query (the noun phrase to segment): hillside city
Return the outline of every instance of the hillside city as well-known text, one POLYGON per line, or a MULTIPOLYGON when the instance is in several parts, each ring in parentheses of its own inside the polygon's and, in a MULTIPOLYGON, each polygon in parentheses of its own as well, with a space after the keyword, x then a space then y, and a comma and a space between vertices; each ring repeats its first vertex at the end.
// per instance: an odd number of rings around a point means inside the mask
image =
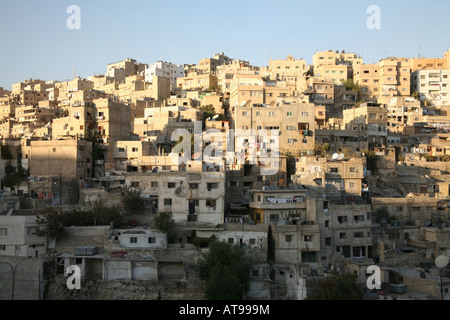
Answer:
POLYGON ((363 56, 343 50, 315 51, 310 65, 300 57, 270 58, 267 66, 256 66, 247 61, 228 57, 223 51, 193 64, 178 65, 164 60, 148 64, 129 58, 106 65, 105 73, 82 78, 74 73, 71 81, 30 79, 0 90, 1 181, 0 200, 0 299, 56 300, 63 299, 132 299, 207 300, 198 264, 215 241, 239 246, 252 261, 249 290, 244 295, 247 300, 305 300, 313 293, 323 278, 351 273, 367 300, 450 300, 449 266, 436 265, 436 257, 450 257, 450 49, 439 58, 389 57, 368 65, 363 56), (81 269, 81 289, 68 289, 69 265, 81 269), (379 266, 381 288, 367 288, 368 267, 379 266))

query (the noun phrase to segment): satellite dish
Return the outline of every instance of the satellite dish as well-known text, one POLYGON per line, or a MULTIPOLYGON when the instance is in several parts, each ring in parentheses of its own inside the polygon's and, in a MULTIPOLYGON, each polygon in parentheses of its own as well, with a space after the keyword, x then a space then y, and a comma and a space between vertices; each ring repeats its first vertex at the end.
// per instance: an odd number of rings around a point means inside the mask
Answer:
POLYGON ((334 155, 333 153, 332 160, 337 160, 339 156, 336 152, 334 155))
POLYGON ((341 154, 338 155, 338 160, 343 160, 345 156, 345 155, 341 153, 341 154))
POLYGON ((435 259, 435 263, 437 267, 442 268, 446 267, 448 265, 449 261, 448 257, 444 255, 440 255, 435 259))
POLYGON ((219 116, 220 115, 216 115, 211 118, 214 119, 214 120, 218 118, 219 116))

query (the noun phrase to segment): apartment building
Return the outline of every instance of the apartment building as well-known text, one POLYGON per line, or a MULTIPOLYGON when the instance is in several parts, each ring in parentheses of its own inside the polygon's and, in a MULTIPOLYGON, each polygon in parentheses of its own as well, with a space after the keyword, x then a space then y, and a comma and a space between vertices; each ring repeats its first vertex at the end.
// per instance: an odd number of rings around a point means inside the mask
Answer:
POLYGON ((23 91, 31 91, 44 92, 47 88, 47 84, 45 81, 38 79, 29 79, 31 80, 26 80, 22 82, 12 84, 12 94, 19 94, 23 91))
POLYGON ((61 177, 67 179, 75 179, 84 180, 90 176, 92 167, 92 143, 84 140, 42 140, 40 141, 30 141, 30 148, 29 164, 30 168, 30 176, 45 177, 61 177))
POLYGON ((186 77, 181 77, 177 78, 177 88, 187 91, 194 90, 208 90, 213 87, 218 88, 218 81, 217 77, 213 74, 209 73, 205 73, 189 72, 186 77))
POLYGON ((127 58, 123 60, 118 62, 108 64, 107 67, 107 75, 113 77, 114 77, 114 73, 118 70, 123 70, 123 77, 127 77, 140 74, 140 75, 144 75, 145 71, 148 67, 148 64, 138 63, 135 59, 127 58))
POLYGON ((433 106, 443 106, 450 105, 450 70, 429 69, 427 70, 420 70, 416 71, 411 74, 411 90, 416 91, 420 94, 422 99, 426 98, 430 101, 433 106))
POLYGON ((389 131, 397 133, 403 132, 404 126, 413 126, 415 122, 423 122, 423 110, 420 101, 415 99, 411 97, 393 97, 387 101, 387 106, 388 114, 387 112, 388 120, 387 125, 389 131))
POLYGON ((249 207, 251 210, 251 219, 257 224, 262 224, 269 225, 271 222, 276 223, 280 221, 303 220, 307 219, 307 207, 308 209, 306 189, 301 185, 292 185, 288 187, 279 187, 276 185, 267 185, 259 189, 254 189, 250 191, 251 197, 249 207))
POLYGON ((224 172, 203 172, 200 165, 200 171, 193 167, 189 168, 186 172, 168 171, 129 173, 125 174, 126 186, 143 188, 141 196, 150 202, 149 214, 161 212, 171 212, 175 223, 182 226, 191 226, 204 225, 215 226, 224 222, 224 204, 225 192, 224 183, 225 179, 224 172))
POLYGON ((411 59, 413 63, 412 69, 412 73, 413 72, 420 70, 425 70, 450 69, 450 49, 444 53, 443 58, 427 58, 423 57, 419 58, 413 58, 411 59))
POLYGON ((286 59, 270 59, 268 68, 267 73, 271 80, 284 81, 290 88, 291 86, 294 91, 299 83, 305 75, 307 71, 306 61, 302 59, 295 59, 292 55, 288 55, 286 59))
POLYGON ((359 84, 361 88, 360 92, 360 96, 362 99, 371 98, 379 96, 380 92, 380 75, 379 68, 377 64, 362 64, 364 65, 359 65, 355 67, 353 77, 353 82, 359 84))
POLYGON ((199 60, 199 61, 198 65, 194 67, 199 73, 206 74, 216 74, 217 70, 218 67, 222 65, 226 65, 234 61, 223 53, 217 53, 211 58, 206 58, 199 60))
POLYGON ((400 96, 410 96, 411 90, 410 92, 411 87, 410 78, 412 66, 412 60, 405 58, 396 58, 392 57, 381 60, 378 64, 380 75, 380 95, 385 97, 400 96))
POLYGON ((171 145, 171 138, 174 131, 178 129, 185 129, 192 133, 194 132, 194 126, 196 121, 203 121, 203 113, 196 108, 180 106, 165 106, 167 107, 151 108, 147 108, 145 109, 143 118, 135 118, 133 132, 141 138, 147 138, 160 144, 164 144, 171 145))
POLYGON ((332 79, 337 85, 348 79, 353 79, 353 72, 354 68, 363 64, 363 60, 361 57, 354 53, 342 51, 342 52, 330 50, 322 52, 315 52, 313 56, 313 63, 314 75, 319 78, 327 80, 332 79))
POLYGON ((325 157, 304 156, 297 159, 295 173, 292 178, 296 182, 312 188, 318 192, 322 193, 325 198, 330 199, 339 199, 346 196, 357 197, 362 196, 364 173, 366 162, 364 157, 358 156, 349 158, 333 159, 329 156, 325 157))
POLYGON ((387 129, 387 109, 385 105, 366 102, 349 109, 343 111, 343 123, 346 130, 353 131, 367 130, 368 139, 368 143, 377 143, 382 145, 386 145, 387 129))
POLYGON ((230 95, 230 107, 242 106, 248 104, 246 105, 263 104, 264 102, 264 82, 261 75, 242 74, 238 74, 233 78, 231 86, 230 95))
MULTIPOLYGON (((256 134, 261 130, 277 130, 280 132, 279 139, 279 148, 284 151, 296 153, 313 150, 314 146, 315 108, 314 104, 308 103, 300 103, 280 102, 278 106, 272 106, 264 105, 235 107, 233 116, 234 126, 235 130, 255 130, 256 134)), ((236 146, 237 151, 242 146, 236 146)))
POLYGON ((47 241, 46 237, 40 237, 36 235, 38 227, 36 214, 32 213, 27 214, 11 211, 4 215, 0 215, 0 255, 3 256, 30 257, 38 257, 47 252, 47 241))
POLYGON ((71 137, 85 137, 87 133, 93 134, 97 127, 97 120, 95 116, 96 111, 93 102, 81 101, 78 100, 71 103, 71 105, 68 109, 68 117, 55 118, 52 122, 52 137, 54 140, 71 137))
POLYGON ((333 264, 343 259, 366 258, 373 258, 372 225, 372 210, 370 204, 352 202, 348 203, 330 202, 324 210, 317 210, 318 220, 320 227, 320 231, 322 255, 326 263, 333 264))
POLYGON ((218 66, 216 73, 218 80, 218 84, 219 88, 225 95, 229 95, 231 90, 231 85, 234 77, 240 75, 260 75, 260 68, 255 66, 251 66, 250 64, 240 60, 234 60, 230 63, 225 65, 218 66))
POLYGON ((273 239, 274 253, 274 259, 276 263, 280 263, 298 265, 303 267, 307 266, 316 271, 321 267, 321 250, 320 231, 319 226, 314 221, 305 220, 292 224, 284 225, 271 222, 270 226, 273 239))
POLYGON ((177 86, 177 78, 185 76, 184 66, 174 64, 170 62, 160 61, 151 64, 145 71, 145 82, 152 83, 153 81, 153 77, 156 76, 168 78, 170 81, 171 89, 175 89, 177 86))

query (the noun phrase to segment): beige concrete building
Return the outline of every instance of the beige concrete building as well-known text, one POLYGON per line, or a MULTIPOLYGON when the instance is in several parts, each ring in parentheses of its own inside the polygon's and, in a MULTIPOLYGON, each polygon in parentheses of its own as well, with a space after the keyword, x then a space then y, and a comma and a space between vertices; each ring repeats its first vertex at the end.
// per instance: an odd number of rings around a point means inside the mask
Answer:
POLYGON ((343 123, 346 130, 352 131, 367 130, 368 139, 368 143, 377 143, 382 145, 386 145, 387 129, 387 109, 385 105, 370 103, 365 102, 358 106, 350 109, 343 110, 343 123))
POLYGON ((309 156, 305 157, 300 157, 296 163, 296 171, 292 178, 295 182, 309 187, 323 194, 327 199, 340 198, 346 196, 359 197, 362 195, 365 164, 365 158, 360 156, 333 160, 331 156, 325 157, 318 157, 309 156))
POLYGON ((50 140, 46 141, 31 141, 29 162, 30 166, 30 176, 45 177, 60 177, 66 179, 73 179, 84 180, 90 176, 92 167, 92 143, 84 140, 50 140))
POLYGON ((177 86, 179 89, 188 91, 191 90, 208 90, 211 88, 218 88, 218 82, 217 78, 214 74, 208 73, 201 73, 191 72, 186 76, 177 78, 177 86))
POLYGON ((263 104, 264 102, 264 82, 261 75, 245 75, 239 74, 234 77, 231 85, 230 96, 230 107, 242 106, 246 105, 263 104))
MULTIPOLYGON (((281 103, 277 106, 264 105, 236 107, 233 115, 234 127, 237 130, 255 130, 256 134, 261 130, 276 130, 280 131, 279 142, 280 151, 297 153, 313 150, 314 145, 315 109, 314 104, 306 103, 281 103)), ((240 149, 240 146, 235 147, 240 149)))
POLYGON ((150 209, 148 214, 155 214, 159 212, 171 212, 177 225, 186 226, 215 226, 224 222, 224 172, 202 172, 202 170, 196 170, 192 167, 193 171, 189 169, 185 172, 178 172, 164 171, 141 173, 126 173, 126 185, 133 187, 144 188, 141 196, 150 202, 150 209))
POLYGON ((399 133, 403 132, 404 126, 413 126, 417 122, 423 122, 423 110, 420 101, 415 99, 411 97, 392 97, 387 103, 388 115, 387 113, 388 118, 387 127, 389 131, 399 133))
POLYGON ((423 70, 450 69, 450 49, 444 53, 443 58, 413 58, 411 59, 413 63, 412 70, 412 72, 419 70, 423 70))

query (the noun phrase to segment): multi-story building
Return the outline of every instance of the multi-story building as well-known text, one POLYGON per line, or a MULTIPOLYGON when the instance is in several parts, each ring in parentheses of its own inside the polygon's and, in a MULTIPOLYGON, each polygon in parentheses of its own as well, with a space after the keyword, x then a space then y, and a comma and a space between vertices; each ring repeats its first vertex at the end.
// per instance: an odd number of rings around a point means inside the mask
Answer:
MULTIPOLYGON (((261 105, 236 107, 233 115, 234 127, 237 130, 254 130, 256 135, 262 130, 277 130, 280 132, 279 139, 279 149, 288 152, 298 153, 302 151, 305 152, 313 150, 314 146, 315 110, 314 104, 308 103, 297 103, 281 102, 278 106, 261 105)), ((235 150, 239 150, 241 146, 237 145, 235 150)), ((265 142, 269 139, 268 137, 265 142)))
POLYGON ((387 101, 388 116, 388 120, 387 125, 389 131, 398 133, 403 132, 404 126, 410 126, 414 125, 414 123, 423 121, 423 110, 420 101, 415 99, 411 97, 394 97, 387 101))
POLYGON ((430 101, 433 106, 441 106, 450 105, 450 70, 429 69, 427 70, 420 70, 416 71, 411 74, 411 90, 416 91, 420 94, 422 98, 426 98, 430 101))
POLYGON ((146 199, 150 202, 150 213, 167 212, 171 212, 175 223, 179 225, 206 225, 215 226, 224 222, 224 204, 225 192, 224 183, 225 179, 224 172, 206 172, 202 171, 202 166, 189 166, 185 172, 169 171, 127 173, 125 177, 126 185, 135 188, 142 188, 142 197, 146 199))
POLYGON ((412 72, 419 70, 428 70, 445 69, 449 69, 450 67, 450 48, 448 51, 444 53, 443 58, 413 58, 411 59, 413 63, 412 70, 412 72))
POLYGON ((183 66, 178 65, 168 62, 162 61, 158 61, 158 62, 150 64, 149 68, 145 69, 145 82, 152 83, 153 81, 153 77, 156 76, 168 78, 170 79, 171 90, 172 89, 176 88, 177 84, 177 78, 185 76, 185 71, 183 66))
POLYGON ((287 188, 279 187, 276 185, 267 185, 258 190, 254 189, 250 191, 251 195, 249 206, 251 210, 251 218, 257 224, 264 224, 268 225, 271 222, 276 223, 279 221, 303 220, 308 219, 307 207, 308 208, 306 189, 301 185, 293 185, 287 188))
POLYGON ((343 123, 346 130, 353 131, 367 130, 368 139, 368 143, 377 143, 382 145, 386 145, 387 129, 387 109, 385 105, 370 103, 366 102, 354 107, 350 109, 343 110, 343 123))
POLYGON ((47 238, 38 236, 36 233, 39 227, 37 223, 37 218, 35 213, 29 214, 22 214, 14 212, 11 212, 5 215, 0 215, 0 255, 3 256, 32 257, 38 257, 42 254, 46 253, 47 249, 47 238))
POLYGON ((208 73, 204 73, 190 72, 186 76, 177 78, 177 88, 187 91, 192 90, 208 90, 214 87, 218 87, 218 82, 217 78, 214 74, 208 73))
POLYGON ((30 141, 30 154, 29 158, 30 176, 43 177, 60 177, 66 179, 73 179, 84 180, 91 176, 92 162, 92 142, 81 140, 43 140, 39 141, 30 141))

